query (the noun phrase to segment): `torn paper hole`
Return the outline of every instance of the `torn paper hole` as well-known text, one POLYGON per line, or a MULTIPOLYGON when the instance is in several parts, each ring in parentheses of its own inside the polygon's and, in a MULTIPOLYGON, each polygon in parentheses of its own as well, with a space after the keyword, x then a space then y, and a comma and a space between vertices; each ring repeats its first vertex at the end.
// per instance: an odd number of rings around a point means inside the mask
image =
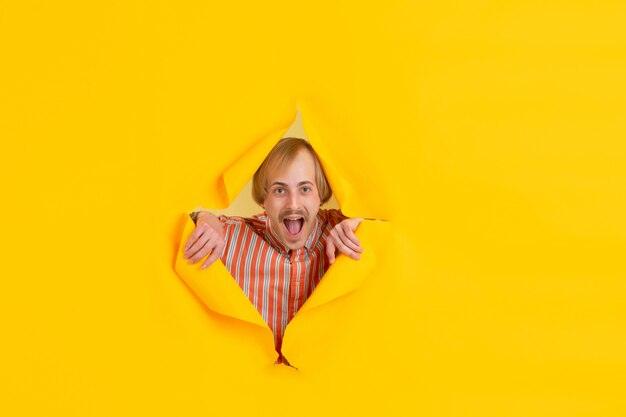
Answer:
MULTIPOLYGON (((184 246, 195 227, 191 220, 187 223, 175 270, 207 306, 220 314, 238 319, 266 330, 261 344, 267 350, 271 335, 278 354, 278 362, 288 364, 288 360, 282 357, 281 348, 288 324, 301 312, 331 301, 352 291, 358 287, 374 263, 374 254, 372 249, 356 262, 341 256, 338 260, 334 279, 325 278, 325 291, 321 296, 316 290, 328 273, 329 262, 325 250, 331 229, 344 219, 338 209, 318 209, 324 198, 319 198, 317 171, 322 170, 314 165, 314 160, 308 152, 300 150, 295 153, 292 161, 268 171, 268 186, 263 204, 263 215, 248 218, 220 216, 224 231, 226 247, 220 260, 207 270, 200 270, 199 264, 191 265, 183 259, 184 246), (350 263, 358 265, 354 270, 341 271, 350 263)), ((223 177, 229 199, 233 194, 233 183, 241 184, 243 176, 260 163, 260 147, 266 148, 278 140, 274 134, 230 167, 223 177)), ((231 213, 239 208, 232 205, 228 209, 214 214, 231 213)), ((342 179, 329 177, 329 182, 342 183, 342 179)), ((251 211, 241 210, 247 214, 251 211)))

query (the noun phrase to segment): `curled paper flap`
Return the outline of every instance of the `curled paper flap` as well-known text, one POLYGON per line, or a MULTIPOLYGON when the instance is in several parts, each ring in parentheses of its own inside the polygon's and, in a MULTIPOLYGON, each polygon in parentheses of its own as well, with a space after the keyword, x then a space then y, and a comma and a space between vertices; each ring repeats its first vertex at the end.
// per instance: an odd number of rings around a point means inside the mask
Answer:
POLYGON ((301 314, 348 294, 357 289, 370 274, 377 262, 376 250, 371 242, 372 229, 376 227, 375 222, 364 220, 359 226, 355 233, 361 242, 361 245, 364 250, 359 260, 354 260, 344 255, 339 255, 334 264, 330 266, 323 278, 315 290, 296 315, 301 314))
MULTIPOLYGON (((384 253, 389 237, 391 224, 387 222, 365 220, 359 226, 356 233, 364 250, 359 260, 353 260, 344 255, 339 255, 336 261, 329 269, 322 280, 313 293, 287 326, 283 340, 282 351, 293 366, 306 366, 308 359, 302 356, 303 345, 315 343, 309 327, 314 320, 311 316, 317 314, 317 309, 323 309, 325 305, 356 292, 372 274, 379 263, 384 261, 384 253)), ((333 323, 328 323, 324 326, 333 326, 333 323)))
MULTIPOLYGON (((355 233, 361 241, 364 251, 360 260, 355 261, 343 255, 339 255, 335 263, 330 267, 313 293, 298 312, 287 327, 283 344, 283 352, 289 351, 293 339, 296 345, 306 338, 306 327, 292 325, 300 316, 357 290, 371 273, 377 262, 377 245, 383 245, 385 240, 380 238, 387 232, 388 223, 364 220, 355 233)), ((207 270, 200 269, 199 263, 191 265, 183 258, 185 242, 194 229, 194 223, 189 219, 186 224, 175 265, 175 270, 178 275, 208 308, 214 312, 258 326, 267 331, 262 344, 273 347, 273 336, 270 328, 220 260, 215 261, 207 270)), ((297 362, 291 364, 297 367, 297 362)))
POLYGON ((350 152, 357 158, 359 153, 356 149, 346 149, 340 151, 335 142, 330 143, 327 136, 320 132, 314 117, 319 117, 304 100, 300 99, 297 104, 302 114, 302 123, 309 139, 321 163, 334 195, 343 213, 349 217, 361 217, 382 220, 389 220, 389 211, 385 202, 379 202, 375 205, 367 204, 365 199, 361 198, 363 190, 355 189, 357 185, 366 183, 363 179, 363 170, 349 173, 338 159, 338 152, 350 152))
POLYGON ((190 218, 185 227, 175 264, 175 270, 178 275, 201 300, 210 309, 214 312, 266 328, 271 339, 270 329, 254 306, 241 289, 220 260, 215 261, 208 269, 200 269, 200 263, 191 265, 183 258, 184 252, 184 245, 196 226, 190 218))
POLYGON ((249 181, 271 150, 283 136, 288 128, 283 128, 269 134, 241 156, 224 172, 220 178, 220 185, 225 191, 225 196, 224 207, 229 206, 249 181))
POLYGON ((338 164, 334 163, 331 150, 321 138, 321 135, 314 124, 308 122, 308 110, 305 103, 298 101, 297 104, 298 108, 302 114, 302 120, 303 126, 323 168, 334 195, 343 211, 346 203, 349 199, 352 189, 350 185, 344 178, 344 176, 340 169, 338 164))

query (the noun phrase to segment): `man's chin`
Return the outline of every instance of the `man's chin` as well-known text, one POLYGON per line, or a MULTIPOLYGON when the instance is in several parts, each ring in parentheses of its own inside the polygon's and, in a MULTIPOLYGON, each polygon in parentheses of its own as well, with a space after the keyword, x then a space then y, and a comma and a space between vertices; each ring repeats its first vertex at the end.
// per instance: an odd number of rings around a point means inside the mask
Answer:
POLYGON ((288 249, 293 250, 299 249, 304 247, 306 242, 306 238, 302 236, 301 237, 302 233, 297 237, 293 237, 289 235, 287 235, 282 237, 283 241, 283 243, 288 249))

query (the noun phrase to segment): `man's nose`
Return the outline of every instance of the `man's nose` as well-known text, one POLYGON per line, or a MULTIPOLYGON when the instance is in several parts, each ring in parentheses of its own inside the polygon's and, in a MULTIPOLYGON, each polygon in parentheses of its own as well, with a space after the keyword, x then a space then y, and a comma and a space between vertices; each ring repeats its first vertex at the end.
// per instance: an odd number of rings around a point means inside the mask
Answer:
POLYGON ((289 196, 288 203, 288 208, 291 209, 296 209, 300 208, 300 198, 297 193, 293 193, 289 196))

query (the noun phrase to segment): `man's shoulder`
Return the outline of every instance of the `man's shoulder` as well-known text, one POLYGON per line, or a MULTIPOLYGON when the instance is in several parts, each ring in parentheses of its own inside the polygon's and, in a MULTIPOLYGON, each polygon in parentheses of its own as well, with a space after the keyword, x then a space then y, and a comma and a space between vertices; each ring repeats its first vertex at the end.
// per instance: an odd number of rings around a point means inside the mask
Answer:
POLYGON ((340 209, 320 209, 319 212, 320 216, 321 215, 343 216, 344 217, 340 209))
POLYGON ((347 218, 339 209, 319 209, 318 216, 322 224, 328 224, 333 226, 339 223, 347 218))

